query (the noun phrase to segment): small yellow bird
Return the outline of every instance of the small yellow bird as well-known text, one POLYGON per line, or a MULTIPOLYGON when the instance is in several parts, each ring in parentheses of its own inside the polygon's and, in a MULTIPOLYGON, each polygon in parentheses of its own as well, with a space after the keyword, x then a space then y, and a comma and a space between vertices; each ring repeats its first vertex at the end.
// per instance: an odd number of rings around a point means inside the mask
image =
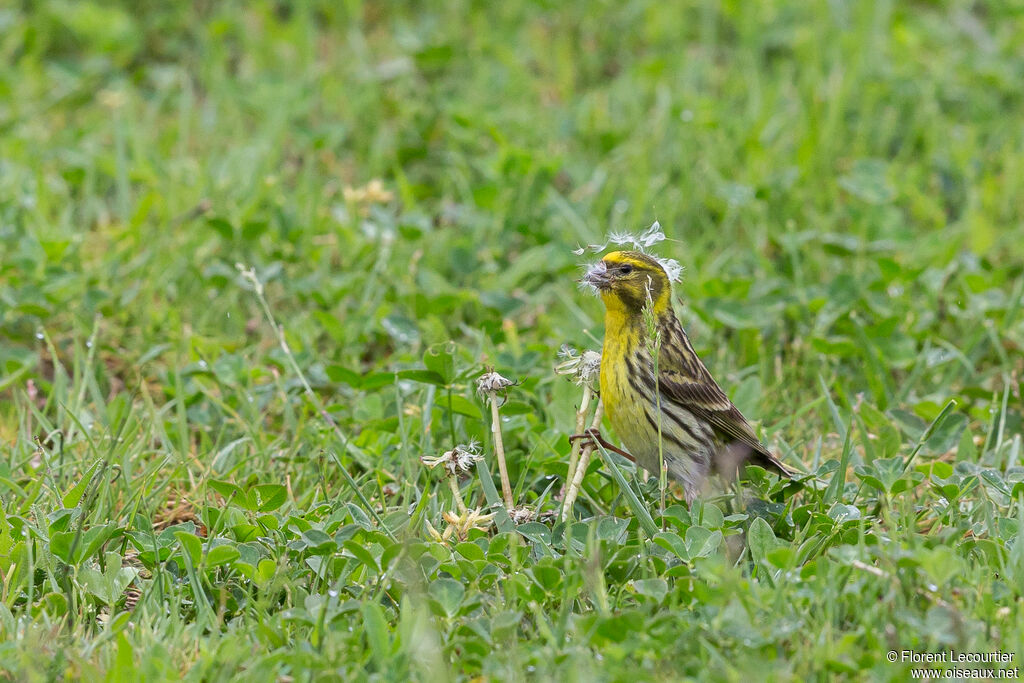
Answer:
POLYGON ((585 435, 632 460, 648 471, 658 472, 662 456, 668 473, 682 485, 688 504, 699 494, 711 470, 731 478, 747 460, 785 476, 792 475, 758 439, 749 423, 720 388, 694 350, 671 305, 671 281, 662 265, 649 255, 635 251, 611 252, 589 269, 581 282, 598 292, 605 305, 605 335, 600 371, 600 393, 610 422, 629 453, 614 447, 593 431, 585 435))

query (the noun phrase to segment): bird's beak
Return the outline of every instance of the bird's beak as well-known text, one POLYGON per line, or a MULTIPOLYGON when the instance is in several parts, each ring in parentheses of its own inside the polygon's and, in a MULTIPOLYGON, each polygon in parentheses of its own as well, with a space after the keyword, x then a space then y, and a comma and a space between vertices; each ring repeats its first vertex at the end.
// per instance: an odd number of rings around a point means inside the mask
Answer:
POLYGON ((606 264, 601 260, 591 266, 581 280, 581 284, 591 287, 598 291, 603 291, 609 289, 611 280, 606 264))

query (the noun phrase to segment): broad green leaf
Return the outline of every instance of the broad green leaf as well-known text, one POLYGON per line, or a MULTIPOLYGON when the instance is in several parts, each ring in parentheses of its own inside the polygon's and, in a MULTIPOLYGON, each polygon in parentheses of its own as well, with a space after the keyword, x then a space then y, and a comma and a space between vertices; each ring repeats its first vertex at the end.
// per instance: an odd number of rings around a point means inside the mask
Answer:
POLYGON ((428 588, 428 593, 441 607, 445 614, 449 617, 453 617, 458 613, 458 609, 462 602, 465 592, 465 588, 461 582, 448 578, 438 578, 431 582, 428 588))
POLYGON ((93 527, 85 531, 82 535, 78 553, 76 551, 76 563, 90 558, 116 533, 121 532, 114 524, 106 524, 93 527))
POLYGON ((305 543, 307 548, 315 552, 320 552, 333 553, 337 548, 337 544, 331 536, 319 529, 309 529, 301 534, 301 540, 305 543))
POLYGON ((367 639, 371 654, 378 663, 384 662, 391 653, 391 642, 389 628, 381 606, 374 602, 365 602, 360 605, 360 612, 362 616, 362 627, 367 639))
POLYGON ((707 557, 717 550, 723 539, 721 531, 716 530, 712 532, 704 527, 696 526, 689 527, 684 535, 686 545, 687 559, 695 559, 701 557, 707 557))
POLYGON ((76 531, 59 532, 50 535, 50 550, 57 557, 68 564, 75 565, 92 556, 111 536, 118 529, 114 525, 108 524, 90 528, 80 533, 76 531))
POLYGON ((455 359, 456 346, 454 342, 449 341, 444 343, 433 345, 426 350, 423 357, 423 361, 426 368, 441 377, 443 382, 447 385, 451 384, 456 378, 455 359))
POLYGON ((273 560, 267 559, 262 559, 257 563, 256 578, 256 582, 260 585, 264 585, 272 579, 276 572, 277 566, 273 560))
POLYGON ((122 567, 122 557, 116 553, 112 552, 105 555, 105 568, 104 572, 88 567, 80 568, 77 575, 79 581, 87 591, 101 600, 109 606, 114 605, 127 587, 137 576, 138 570, 132 567, 122 567))
POLYGON ((226 544, 214 547, 208 551, 206 558, 206 566, 211 568, 221 566, 232 562, 240 557, 240 552, 235 546, 226 544))
POLYGON ((332 364, 325 367, 325 373, 332 383, 346 384, 354 388, 360 388, 362 378, 360 374, 350 369, 340 365, 332 364))
MULTIPOLYGON (((478 420, 482 420, 483 416, 479 403, 471 401, 460 395, 454 394, 451 397, 451 408, 453 412, 478 420)), ((447 401, 442 401, 442 405, 447 406, 447 401)))
POLYGON ((486 556, 482 548, 475 543, 467 542, 461 542, 456 545, 456 551, 465 558, 471 560, 484 560, 486 556))
POLYGON ((219 494, 226 500, 243 506, 247 504, 245 493, 239 486, 231 482, 216 480, 210 480, 207 485, 219 494))
POLYGON ((401 379, 444 387, 446 383, 441 375, 431 370, 425 370, 414 369, 410 370, 403 370, 396 373, 398 378, 401 379))
POLYGON ((370 570, 374 573, 379 573, 380 569, 372 554, 360 543, 354 540, 348 540, 343 545, 344 549, 357 559, 370 570))
POLYGON ((261 512, 268 512, 276 510, 282 506, 287 500, 287 491, 285 486, 278 484, 257 484, 249 490, 247 498, 249 502, 250 509, 257 510, 261 512))
POLYGON ((193 567, 198 565, 202 555, 202 541, 196 535, 182 531, 176 531, 174 535, 181 545, 183 554, 185 554, 191 562, 193 567))
POLYGON ((687 549, 686 544, 682 537, 675 533, 670 531, 656 533, 653 538, 654 542, 683 560, 689 559, 689 555, 687 549))
POLYGON ((516 526, 516 531, 532 542, 541 544, 546 546, 551 544, 551 536, 550 529, 545 525, 538 522, 527 522, 516 526))
POLYGON ((661 603, 664 599, 668 592, 668 584, 666 580, 659 578, 653 578, 651 579, 639 579, 632 582, 633 588, 641 595, 651 598, 657 603, 661 603))
POLYGON ((770 525, 761 517, 757 517, 751 524, 747 533, 747 544, 753 559, 759 562, 765 559, 768 554, 777 548, 783 545, 776 537, 770 525))

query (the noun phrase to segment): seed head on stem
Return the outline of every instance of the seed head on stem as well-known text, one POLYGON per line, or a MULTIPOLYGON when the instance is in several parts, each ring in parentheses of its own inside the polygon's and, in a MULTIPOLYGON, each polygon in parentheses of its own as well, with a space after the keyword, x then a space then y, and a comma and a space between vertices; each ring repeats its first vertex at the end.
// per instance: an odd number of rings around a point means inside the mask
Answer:
POLYGON ((477 462, 483 460, 479 446, 474 440, 469 443, 457 445, 452 449, 438 456, 421 456, 420 461, 426 466, 431 469, 442 467, 456 503, 461 514, 465 514, 467 509, 459 487, 458 476, 470 472, 477 462))
POLYGON ((441 465, 450 476, 469 473, 478 461, 483 460, 479 444, 475 441, 471 441, 467 444, 460 444, 438 456, 421 456, 420 461, 431 470, 441 465))
POLYGON ((568 376, 576 385, 587 386, 595 390, 600 371, 601 353, 590 350, 585 351, 581 354, 574 348, 566 344, 562 346, 558 353, 560 361, 555 367, 556 374, 568 376))
MULTIPOLYGON (((581 354, 574 348, 568 345, 563 345, 559 352, 559 356, 562 360, 555 368, 555 373, 569 376, 574 383, 583 387, 583 394, 576 415, 576 429, 574 433, 581 434, 585 426, 590 403, 595 393, 600 371, 601 353, 589 350, 585 351, 581 354)), ((581 445, 579 441, 572 441, 566 481, 567 486, 573 481, 581 450, 581 445)))
POLYGON ((500 423, 499 406, 499 391, 503 394, 508 387, 513 386, 515 382, 504 377, 493 370, 489 370, 477 379, 477 389, 479 394, 487 398, 491 408, 491 429, 501 482, 503 498, 508 511, 515 507, 509 478, 506 463, 500 423))

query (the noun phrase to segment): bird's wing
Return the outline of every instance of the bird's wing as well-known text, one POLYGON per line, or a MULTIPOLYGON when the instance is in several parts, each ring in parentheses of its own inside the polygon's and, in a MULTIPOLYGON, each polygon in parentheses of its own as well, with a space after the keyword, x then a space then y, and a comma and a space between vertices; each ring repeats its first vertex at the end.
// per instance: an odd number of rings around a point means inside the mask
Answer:
POLYGON ((729 442, 738 442, 748 446, 754 451, 767 453, 767 449, 759 442, 750 425, 740 412, 731 402, 713 379, 709 382, 688 377, 677 371, 659 368, 659 384, 663 397, 668 399, 693 413, 698 418, 707 422, 729 442))
POLYGON ((658 380, 662 396, 688 410, 698 419, 707 422, 722 438, 724 444, 737 444, 749 448, 754 461, 758 464, 785 474, 790 473, 760 441, 749 423, 738 409, 731 402, 700 360, 683 334, 682 345, 664 344, 659 355, 658 380))

